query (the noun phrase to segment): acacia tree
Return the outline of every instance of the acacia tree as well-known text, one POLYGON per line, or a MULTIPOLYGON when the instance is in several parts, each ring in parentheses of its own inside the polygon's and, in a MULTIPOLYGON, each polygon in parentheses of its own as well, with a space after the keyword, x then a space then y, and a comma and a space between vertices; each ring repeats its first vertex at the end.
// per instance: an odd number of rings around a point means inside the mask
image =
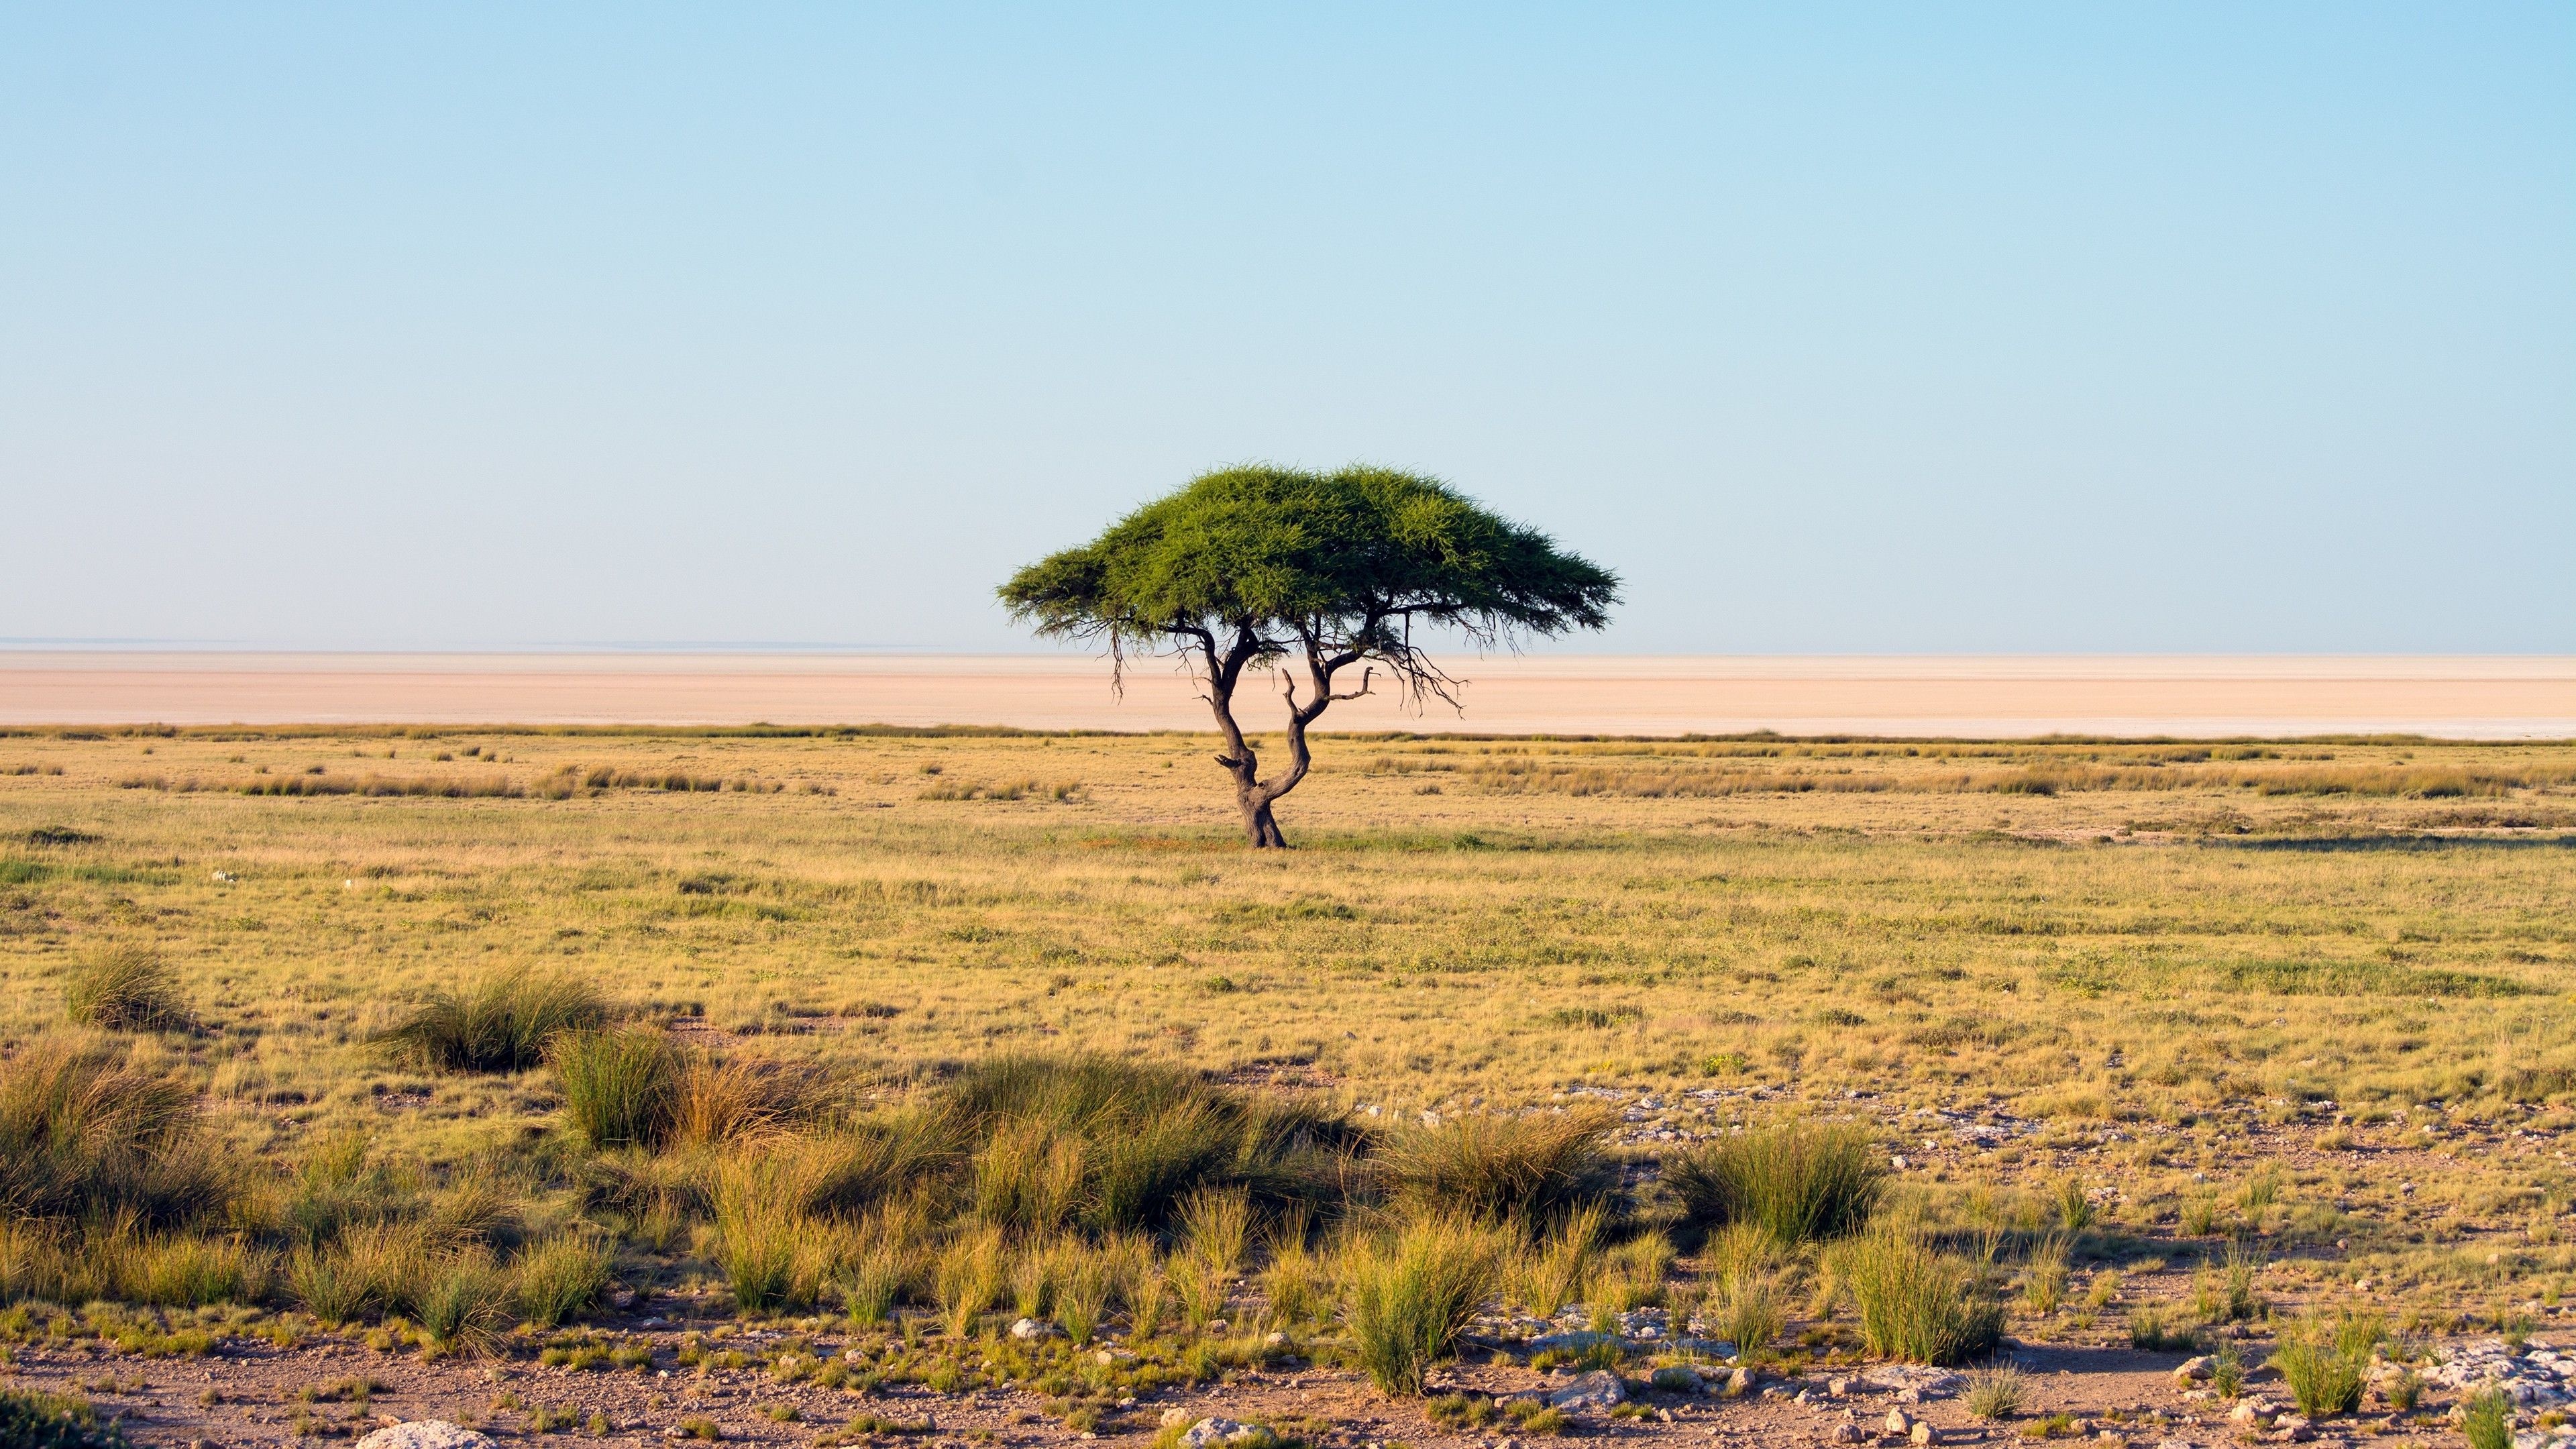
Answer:
POLYGON ((1312 764, 1306 731, 1334 702, 1370 694, 1381 668, 1408 701, 1458 704, 1459 682, 1438 668, 1416 643, 1417 627, 1446 627, 1480 647, 1603 625, 1619 588, 1615 575, 1554 545, 1544 534, 1508 522, 1436 480, 1382 468, 1352 466, 1329 474, 1251 465, 1210 472, 1121 520, 1092 542, 1024 567, 997 591, 1012 615, 1044 636, 1105 642, 1122 672, 1129 653, 1178 652, 1202 687, 1225 745, 1216 761, 1230 773, 1248 838, 1256 848, 1285 848, 1271 806, 1304 778, 1312 764), (1234 713, 1245 674, 1282 663, 1288 763, 1266 779, 1234 713), (1359 685, 1337 693, 1337 676, 1354 664, 1362 667, 1359 685))

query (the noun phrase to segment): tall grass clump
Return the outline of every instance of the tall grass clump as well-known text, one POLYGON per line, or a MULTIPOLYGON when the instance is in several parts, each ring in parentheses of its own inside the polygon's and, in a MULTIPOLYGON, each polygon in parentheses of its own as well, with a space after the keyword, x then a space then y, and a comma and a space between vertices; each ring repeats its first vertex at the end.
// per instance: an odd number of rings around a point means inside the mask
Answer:
POLYGON ((776 1063, 740 1058, 721 1059, 704 1052, 691 1053, 679 1066, 670 1094, 666 1135, 675 1144, 703 1146, 773 1135, 820 1115, 826 1096, 814 1078, 776 1063))
POLYGON ((62 989, 65 1013, 72 1022, 108 1030, 135 1031, 180 1030, 193 1024, 167 965, 157 953, 138 946, 117 946, 92 954, 66 969, 62 989))
POLYGON ((1273 1209, 1331 1200, 1341 1184, 1341 1157, 1357 1145, 1358 1133, 1334 1116, 1233 1092, 1184 1070, 1097 1056, 1031 1056, 994 1057, 969 1069, 948 1086, 934 1106, 971 1146, 971 1188, 979 1216, 989 1223, 1038 1236, 1075 1225, 1099 1235, 1174 1227, 1181 1203, 1202 1188, 1239 1188, 1257 1205, 1273 1209))
POLYGON ((510 1281, 487 1250, 473 1247, 433 1265, 413 1304, 417 1323, 437 1353, 480 1356, 499 1346, 509 1325, 510 1281))
POLYGON ((2501 1389, 2490 1387, 2464 1400, 2460 1424, 2463 1435, 2471 1449, 2511 1449, 2513 1442, 2513 1400, 2501 1389))
POLYGON ((254 1303, 265 1293, 274 1257, 236 1237, 218 1238, 184 1234, 118 1245, 119 1292, 127 1301, 171 1307, 197 1307, 220 1303, 254 1303))
POLYGON ((614 1279, 613 1256, 607 1243, 596 1235, 565 1233, 531 1245, 519 1256, 514 1273, 514 1299, 523 1320, 541 1327, 554 1327, 592 1310, 614 1279))
POLYGON ((1975 1267, 1959 1257, 1938 1251, 1908 1227, 1883 1224, 1842 1245, 1833 1265, 1857 1307, 1865 1346, 1872 1355, 1938 1365, 1956 1365, 1990 1357, 2001 1341, 2005 1313, 1987 1294, 1975 1267))
POLYGON ((1381 1146, 1372 1165, 1390 1197, 1402 1208, 1424 1216, 1452 1215, 1490 1223, 1513 1221, 1534 1232, 1588 1206, 1606 1202, 1618 1184, 1604 1147, 1612 1123, 1604 1112, 1520 1115, 1480 1114, 1459 1116, 1436 1126, 1400 1129, 1381 1146))
POLYGON ((977 1321, 998 1302, 1004 1289, 1008 1254, 1000 1231, 987 1227, 958 1236, 937 1258, 932 1277, 933 1295, 941 1312, 943 1326, 951 1338, 961 1340, 970 1335, 977 1321))
POLYGON ((669 1136, 673 1104, 682 1066, 678 1052, 663 1033, 643 1026, 566 1034, 556 1039, 549 1056, 564 1097, 565 1121, 579 1137, 596 1147, 657 1146, 669 1136))
POLYGON ((307 1310, 326 1323, 347 1323, 378 1315, 411 1312, 423 1296, 437 1266, 428 1236, 413 1224, 378 1222, 347 1229, 326 1246, 300 1250, 289 1262, 286 1274, 289 1290, 307 1310))
POLYGON ((1784 1246, 1843 1237, 1865 1226, 1881 1197, 1886 1172, 1868 1133, 1854 1126, 1786 1121, 1754 1128, 1677 1156, 1667 1164, 1664 1177, 1693 1223, 1712 1225, 1754 1222, 1784 1246))
POLYGON ((1744 1221, 1728 1228, 1714 1241, 1707 1255, 1715 1280, 1701 1310, 1704 1331, 1735 1346, 1738 1356, 1749 1361, 1765 1353, 1785 1329, 1787 1320, 1777 1245, 1760 1225, 1744 1221))
POLYGON ((718 1266, 725 1272, 739 1308, 755 1312, 790 1306, 801 1307, 814 1303, 829 1266, 827 1255, 831 1233, 802 1209, 805 1200, 804 1161, 798 1154, 765 1152, 754 1149, 723 1159, 716 1169, 713 1202, 718 1266))
POLYGON ((1114 1286, 1111 1265, 1097 1252, 1076 1248, 1068 1254, 1053 1297, 1054 1318, 1072 1343, 1078 1345, 1088 1342, 1104 1319, 1114 1286))
POLYGON ((1516 1244, 1507 1268, 1508 1290, 1520 1305, 1542 1318, 1552 1318, 1567 1305, 1585 1300, 1599 1263, 1607 1228, 1606 1209, 1597 1204, 1575 1210, 1536 1238, 1516 1244))
POLYGON ((610 1018, 609 1004, 595 986, 569 974, 520 968, 494 972, 466 988, 437 991, 401 1022, 378 1035, 377 1041, 425 1069, 476 1072, 516 1072, 543 1064, 550 1043, 563 1034, 596 1031, 610 1018))
POLYGON ((1454 1217, 1416 1220, 1399 1230, 1392 1241, 1360 1241, 1347 1249, 1342 1274, 1347 1287, 1346 1313, 1355 1358, 1383 1393, 1420 1394, 1430 1366, 1450 1356, 1479 1303, 1493 1290, 1501 1255, 1492 1231, 1472 1221, 1454 1217))
POLYGON ((136 1070, 109 1052, 40 1040, 0 1065, 0 1215, 42 1219, 125 1220, 138 1227, 179 1225, 220 1210, 232 1197, 232 1182, 198 1140, 195 1093, 175 1078, 136 1070))
POLYGON ((2375 1349, 2384 1336, 2384 1321, 2377 1316, 2346 1313, 2331 1325, 2318 1316, 2305 1319, 2282 1332, 2269 1364, 2278 1369, 2303 1413, 2316 1419, 2353 1412, 2359 1407, 2375 1349))

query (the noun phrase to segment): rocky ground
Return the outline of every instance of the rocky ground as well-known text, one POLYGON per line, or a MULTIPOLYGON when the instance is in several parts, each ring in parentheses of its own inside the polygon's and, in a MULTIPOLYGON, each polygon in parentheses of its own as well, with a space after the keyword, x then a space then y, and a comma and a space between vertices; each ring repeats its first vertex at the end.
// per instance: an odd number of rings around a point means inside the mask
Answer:
POLYGON ((1736 1375, 1715 1364, 1703 1375, 1537 1371, 1495 1344, 1472 1345, 1467 1362, 1441 1370, 1424 1399, 1384 1397, 1354 1373, 1312 1366, 1285 1354, 1200 1387, 1154 1389, 1068 1423, 1064 1403, 1018 1387, 941 1394, 919 1384, 828 1387, 793 1369, 840 1350, 837 1336, 746 1327, 727 1340, 736 1352, 683 1364, 688 1325, 635 1320, 602 1328, 596 1341, 624 1346, 626 1363, 544 1364, 520 1346, 486 1358, 425 1359, 417 1352, 322 1336, 284 1348, 257 1338, 223 1337, 200 1356, 143 1358, 96 1339, 35 1340, 15 1348, 5 1381, 12 1387, 82 1395, 141 1444, 282 1446, 365 1435, 382 1426, 442 1420, 504 1440, 557 1436, 632 1444, 694 1438, 787 1445, 840 1444, 866 1438, 930 1449, 1071 1444, 1096 1439, 1141 1443, 1198 1426, 1198 1441, 1220 1441, 1240 1424, 1326 1449, 1530 1449, 1544 1440, 1501 1411, 1522 1397, 1560 1406, 1565 1436, 1664 1444, 1906 1446, 2079 1439, 2140 1449, 2272 1442, 2425 1444, 2458 1439, 2447 1413, 2470 1390, 2497 1383, 2516 1399, 2522 1449, 2576 1443, 2561 1417, 2576 1386, 2576 1356, 2547 1341, 2470 1340, 2434 1345, 2422 1403, 2402 1415, 2375 1398, 2361 1414, 2311 1423, 2291 1413, 2282 1384, 2261 1370, 2233 1403, 2182 1372, 2186 1356, 2096 1346, 2024 1344, 2009 1351, 2024 1386, 2018 1410, 1997 1422, 1970 1417, 1962 1376, 1900 1365, 1824 1364, 1803 1372, 1736 1375))

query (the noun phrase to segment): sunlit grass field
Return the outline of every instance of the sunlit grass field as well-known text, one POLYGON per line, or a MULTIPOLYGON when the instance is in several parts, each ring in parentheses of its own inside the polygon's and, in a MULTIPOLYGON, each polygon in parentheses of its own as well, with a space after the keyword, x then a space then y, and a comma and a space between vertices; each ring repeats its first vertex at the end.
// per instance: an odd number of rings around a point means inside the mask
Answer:
POLYGON ((136 1052, 201 1084, 227 1140, 286 1161, 347 1126, 432 1163, 545 1132, 560 1103, 546 1073, 428 1075, 371 1042, 426 992, 524 966, 566 968, 699 1045, 825 1067, 882 1100, 993 1053, 1096 1049, 1284 1084, 1379 1120, 1548 1103, 1591 1088, 1651 1096, 1640 1132, 1712 1130, 1793 1099, 1870 1119, 1905 1147, 1908 1112, 1998 1113, 2028 1129, 1997 1147, 1918 1153, 1951 1191, 2083 1172, 2138 1226, 2173 1225, 2210 1200, 2251 1217, 2302 1203, 2316 1232, 2376 1211, 2419 1260, 2505 1233, 2515 1252, 2425 1284, 2469 1301, 2556 1289, 2576 1075, 2576 748, 2393 741, 2199 745, 1326 739, 1315 776, 1282 805, 1291 853, 1245 850, 1206 737, 860 732, 257 731, 21 733, 0 737, 0 1035, 15 1046, 64 1029, 64 968, 104 950, 145 947, 169 963, 194 1030, 141 1035, 136 1052))

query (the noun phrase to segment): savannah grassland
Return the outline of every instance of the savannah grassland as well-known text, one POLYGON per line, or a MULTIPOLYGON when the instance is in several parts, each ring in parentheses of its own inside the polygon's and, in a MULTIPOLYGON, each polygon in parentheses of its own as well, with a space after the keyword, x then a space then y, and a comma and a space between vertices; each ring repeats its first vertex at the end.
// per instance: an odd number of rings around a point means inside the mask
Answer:
POLYGON ((18 731, 0 748, 0 1036, 17 1045, 63 1030, 59 974, 87 951, 147 945, 171 964, 198 1030, 141 1037, 132 1050, 201 1084, 227 1140, 284 1163, 348 1127, 434 1166, 544 1132, 558 1103, 547 1075, 425 1075, 369 1043, 425 992, 514 966, 562 967, 724 1052, 820 1064, 878 1101, 991 1053, 1099 1049, 1280 1083, 1379 1120, 1552 1104, 1615 1091, 1639 1153, 1800 1104, 1870 1124, 1924 1194, 2081 1189, 2144 1242, 2251 1229, 2323 1254, 2283 1270, 2316 1290, 2357 1280, 2435 1323, 2549 1311, 2576 1282, 2567 1130, 2576 1126, 2576 748, 2393 741, 2245 745, 1670 742, 1333 738, 1283 813, 1293 853, 1246 851, 1202 737, 749 732, 18 731), (1970 1118, 2007 1128, 1979 1142, 1952 1130, 1970 1118))
MULTIPOLYGON (((1246 851, 1205 736, 787 730, 20 730, 0 736, 0 1039, 11 1063, 81 1045, 194 1088, 233 1168, 277 1181, 256 1228, 268 1265, 162 1303, 251 1296, 294 1316, 376 1239, 358 1219, 296 1239, 296 1221, 364 1189, 408 1232, 495 1208, 476 1183, 500 1162, 530 1243, 575 1243, 633 1286, 723 1308, 744 1228, 680 1223, 610 1204, 567 1130, 557 1073, 434 1073, 378 1039, 430 995, 517 972, 582 981, 702 1060, 775 1065, 856 1105, 861 1137, 981 1059, 1085 1053, 1192 1068, 1394 1141, 1502 1113, 1607 1108, 1626 1178, 1624 1303, 1667 1301, 1681 1321, 1717 1277, 1653 1175, 1694 1142, 1785 1119, 1856 1124, 1893 1169, 1890 1199, 1976 1257, 2023 1342, 2176 1345, 2269 1316, 2365 1305, 2413 1341, 2551 1323, 2575 1285, 2576 1130, 2576 746, 2311 739, 2311 743, 1837 743, 1332 737, 1282 815, 1296 852, 1246 851), (117 951, 159 958, 175 981, 184 1028, 102 1034, 63 1021, 66 982, 117 951), (1660 1221, 1683 1251, 1673 1294, 1663 1290, 1660 1221)), ((1824 1257, 1787 1270, 1792 1354, 1851 1354, 1824 1257)), ((506 1292, 470 1242, 409 1302, 506 1292)), ((953 1306, 964 1228, 908 1293, 953 1306)), ((910 1359, 921 1321, 875 1347, 932 1386, 946 1379, 910 1359)), ((680 1158, 617 1170, 695 1192, 680 1158)), ((787 1307, 836 1305, 811 1283, 787 1307)))

